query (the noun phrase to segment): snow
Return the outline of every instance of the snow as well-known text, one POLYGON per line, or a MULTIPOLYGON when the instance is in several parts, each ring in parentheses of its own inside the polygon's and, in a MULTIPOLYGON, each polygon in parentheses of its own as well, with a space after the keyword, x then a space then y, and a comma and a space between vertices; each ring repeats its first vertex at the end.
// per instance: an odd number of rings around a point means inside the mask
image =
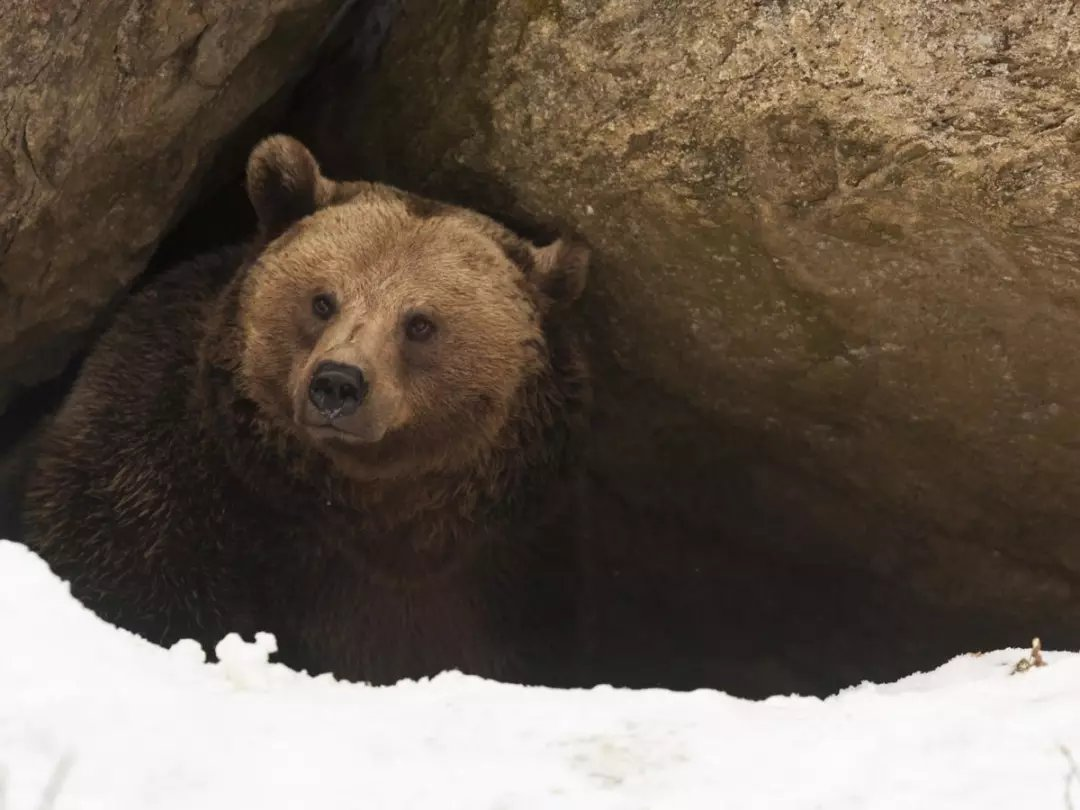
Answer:
POLYGON ((274 640, 263 634, 251 645, 231 636, 219 645, 220 664, 209 665, 194 642, 164 650, 104 623, 75 602, 42 561, 20 545, 0 541, 0 810, 185 810, 300 808, 461 808, 470 810, 704 808, 828 809, 1080 808, 1080 673, 1080 654, 1044 652, 1047 665, 1012 675, 1023 649, 960 656, 938 670, 885 686, 861 685, 824 700, 788 695, 753 703, 716 692, 530 689, 449 673, 427 681, 380 688, 310 677, 267 662, 274 640))

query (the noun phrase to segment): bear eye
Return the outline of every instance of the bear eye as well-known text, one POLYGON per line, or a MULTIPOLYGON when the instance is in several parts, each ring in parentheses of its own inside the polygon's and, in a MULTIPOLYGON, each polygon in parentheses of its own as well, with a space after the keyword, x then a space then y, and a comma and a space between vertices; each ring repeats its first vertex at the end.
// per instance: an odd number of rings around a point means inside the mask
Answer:
POLYGON ((315 296, 312 300, 312 310, 314 315, 321 320, 327 320, 333 316, 337 310, 337 306, 333 296, 329 294, 323 293, 315 296))
POLYGON ((410 340, 416 342, 423 342, 429 340, 434 334, 436 330, 435 324, 427 317, 422 315, 413 315, 408 319, 405 329, 406 337, 410 340))

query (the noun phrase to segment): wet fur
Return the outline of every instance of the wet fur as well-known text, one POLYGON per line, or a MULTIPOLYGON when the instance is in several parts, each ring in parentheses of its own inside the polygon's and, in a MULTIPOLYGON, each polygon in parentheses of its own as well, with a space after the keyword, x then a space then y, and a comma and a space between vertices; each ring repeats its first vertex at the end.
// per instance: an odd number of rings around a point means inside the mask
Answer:
MULTIPOLYGON (((518 296, 512 305, 530 313, 520 334, 492 333, 484 339, 518 345, 518 378, 477 380, 478 390, 507 391, 492 408, 425 432, 423 424, 392 446, 393 454, 314 445, 285 415, 290 391, 279 390, 293 359, 252 331, 251 318, 267 320, 287 310, 290 301, 253 298, 252 276, 271 252, 301 273, 335 252, 349 254, 356 245, 323 228, 314 240, 301 238, 308 219, 283 227, 271 200, 259 218, 272 224, 254 242, 179 266, 130 300, 88 360, 71 394, 43 441, 24 512, 29 541, 72 586, 73 594, 108 620, 164 645, 191 636, 210 648, 227 632, 273 631, 279 639, 280 659, 296 667, 380 684, 454 668, 491 677, 551 684, 573 682, 582 503, 579 462, 590 392, 572 316, 546 291, 536 265, 584 262, 571 245, 536 250, 480 215, 421 201, 380 185, 325 183, 315 171, 316 207, 350 225, 348 206, 367 194, 366 218, 385 216, 391 227, 460 229, 462 242, 488 248, 476 261, 512 260, 515 276, 504 280, 491 270, 492 295, 518 296)), ((466 361, 454 368, 471 375, 504 375, 510 366, 466 361)), ((284 218, 308 215, 302 203, 284 218)), ((297 206, 286 189, 283 205, 297 206)))

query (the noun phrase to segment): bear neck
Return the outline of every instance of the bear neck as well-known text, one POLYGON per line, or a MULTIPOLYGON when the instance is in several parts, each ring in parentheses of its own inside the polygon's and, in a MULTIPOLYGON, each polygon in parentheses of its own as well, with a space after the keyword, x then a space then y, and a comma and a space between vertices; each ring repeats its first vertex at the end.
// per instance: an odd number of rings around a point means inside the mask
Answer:
POLYGON ((248 265, 244 266, 213 302, 205 318, 200 356, 199 391, 209 438, 225 457, 232 474, 252 493, 272 508, 308 515, 313 508, 358 513, 366 527, 388 533, 422 522, 428 535, 450 535, 466 530, 474 534, 478 524, 528 518, 517 511, 544 508, 545 493, 571 478, 576 450, 587 408, 588 385, 583 361, 571 330, 558 322, 547 326, 551 362, 523 382, 516 395, 509 417, 495 440, 456 467, 387 478, 353 478, 327 456, 267 415, 244 393, 240 380, 241 332, 238 322, 238 299, 248 265))

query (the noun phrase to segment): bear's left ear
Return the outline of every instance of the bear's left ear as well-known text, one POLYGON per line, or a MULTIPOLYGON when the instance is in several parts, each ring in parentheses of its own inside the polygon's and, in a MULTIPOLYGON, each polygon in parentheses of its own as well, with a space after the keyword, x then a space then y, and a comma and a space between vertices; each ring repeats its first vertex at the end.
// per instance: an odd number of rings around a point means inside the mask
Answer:
POLYGON ((273 135, 260 142, 252 151, 247 164, 246 185, 249 198, 256 212, 261 232, 269 239, 273 239, 298 220, 313 213, 332 199, 335 184, 323 176, 315 159, 304 145, 294 138, 283 135, 273 135))
POLYGON ((534 266, 533 271, 533 280, 540 292, 556 307, 568 306, 578 299, 586 287, 590 257, 590 250, 583 242, 570 238, 561 238, 546 247, 533 249, 534 266))

